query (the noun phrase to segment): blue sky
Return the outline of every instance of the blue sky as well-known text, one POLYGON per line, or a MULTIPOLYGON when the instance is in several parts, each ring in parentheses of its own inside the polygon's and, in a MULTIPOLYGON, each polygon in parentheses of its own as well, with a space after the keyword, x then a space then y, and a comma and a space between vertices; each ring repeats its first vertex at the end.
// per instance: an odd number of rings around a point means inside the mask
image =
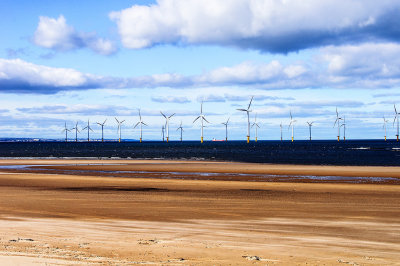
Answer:
MULTIPOLYGON (((247 107, 250 98, 254 96, 251 117, 252 122, 256 112, 259 125, 259 139, 279 139, 281 122, 285 140, 290 138, 288 127, 290 110, 295 118, 295 139, 308 139, 307 121, 314 121, 313 134, 314 139, 335 139, 338 131, 333 127, 338 107, 339 114, 346 117, 346 138, 384 138, 383 115, 388 119, 388 138, 395 138, 393 104, 400 102, 400 68, 398 64, 400 57, 400 21, 397 14, 400 10, 398 1, 349 0, 345 1, 309 1, 236 0, 214 1, 210 0, 108 1, 16 1, 2 0, 0 4, 1 37, 0 50, 0 137, 64 138, 62 132, 65 121, 70 129, 78 121, 81 128, 89 119, 94 131, 91 137, 99 138, 102 130, 94 123, 106 120, 105 138, 117 138, 117 126, 114 117, 127 120, 123 125, 123 137, 132 139, 139 138, 139 131, 132 126, 137 123, 139 107, 146 125, 143 135, 145 140, 160 139, 163 120, 160 111, 170 114, 177 113, 170 121, 170 139, 179 139, 179 133, 176 129, 182 120, 185 139, 200 139, 200 126, 192 122, 200 113, 200 103, 204 100, 204 114, 210 123, 204 130, 205 139, 224 139, 225 129, 222 123, 230 117, 229 134, 232 139, 246 139, 246 115, 235 109, 247 107)), ((85 133, 80 133, 79 138, 85 138, 85 133)))

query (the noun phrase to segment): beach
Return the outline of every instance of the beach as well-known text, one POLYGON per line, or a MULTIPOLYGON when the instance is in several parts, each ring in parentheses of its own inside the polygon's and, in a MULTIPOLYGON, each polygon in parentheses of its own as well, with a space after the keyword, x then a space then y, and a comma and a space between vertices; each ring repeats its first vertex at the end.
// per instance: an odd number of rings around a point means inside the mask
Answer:
POLYGON ((5 264, 108 264, 233 265, 249 264, 270 265, 323 265, 392 265, 399 264, 400 250, 400 167, 310 166, 197 161, 139 160, 21 160, 0 160, 0 263, 5 264), (8 165, 20 165, 25 167, 1 168, 8 165), (374 179, 361 180, 357 177, 370 177, 374 179))

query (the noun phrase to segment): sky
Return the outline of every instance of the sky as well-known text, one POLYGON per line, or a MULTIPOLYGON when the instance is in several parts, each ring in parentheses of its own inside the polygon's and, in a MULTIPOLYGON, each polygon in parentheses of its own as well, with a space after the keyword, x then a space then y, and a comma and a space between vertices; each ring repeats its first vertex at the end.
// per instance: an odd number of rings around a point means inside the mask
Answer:
MULTIPOLYGON (((140 130, 133 126, 139 121, 138 108, 146 125, 143 129, 143 140, 160 140, 162 127, 165 121, 160 112, 173 116, 170 121, 170 140, 178 140, 181 134, 177 129, 182 122, 184 140, 200 140, 200 121, 193 122, 200 113, 200 106, 203 101, 203 113, 209 122, 204 129, 204 140, 225 139, 225 126, 221 124, 229 119, 228 129, 229 139, 245 140, 247 133, 247 115, 237 109, 246 108, 253 97, 250 116, 251 124, 258 122, 258 138, 262 140, 279 140, 282 128, 283 139, 290 139, 290 111, 294 120, 294 138, 300 140, 309 139, 308 122, 314 122, 312 128, 313 139, 337 139, 337 130, 334 126, 337 108, 340 117, 346 119, 346 139, 384 139, 384 116, 387 121, 387 138, 395 138, 396 129, 393 125, 395 114, 393 105, 398 103, 400 113, 400 19, 400 2, 393 0, 195 0, 117 1, 86 0, 53 1, 1 0, 0 8, 0 138, 64 138, 62 131, 66 125, 70 130, 77 124, 80 130, 89 122, 92 129, 91 138, 101 138, 101 127, 95 123, 107 121, 104 128, 105 139, 118 138, 116 118, 125 121, 122 125, 122 139, 139 139, 140 130)), ((77 136, 84 139, 88 134, 84 131, 77 136)), ((254 126, 250 135, 254 139, 254 126)))

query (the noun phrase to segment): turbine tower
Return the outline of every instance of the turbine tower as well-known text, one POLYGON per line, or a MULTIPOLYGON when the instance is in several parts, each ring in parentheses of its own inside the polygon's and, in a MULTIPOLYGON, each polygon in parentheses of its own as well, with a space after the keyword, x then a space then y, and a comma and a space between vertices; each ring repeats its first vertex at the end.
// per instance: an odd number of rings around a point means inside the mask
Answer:
POLYGON ((168 143, 169 141, 169 120, 173 115, 174 117, 175 113, 169 116, 167 116, 160 111, 160 112, 164 117, 166 120, 166 127, 165 125, 166 131, 166 139, 168 143))
POLYGON ((65 142, 68 142, 68 132, 72 131, 71 130, 67 128, 66 123, 65 121, 65 127, 63 131, 62 129, 62 133, 65 132, 65 142))
POLYGON ((291 127, 292 129, 292 133, 291 140, 293 143, 294 139, 294 123, 298 121, 297 120, 293 120, 293 118, 290 110, 290 121, 289 128, 291 127))
POLYGON ((162 129, 162 140, 164 143, 164 134, 165 128, 163 124, 162 129))
POLYGON ((118 127, 117 131, 119 136, 119 142, 121 142, 121 134, 122 124, 125 120, 120 121, 115 117, 116 122, 118 123, 118 127))
POLYGON ((341 116, 340 118, 337 110, 337 106, 336 109, 336 119, 334 124, 334 128, 337 123, 338 131, 337 139, 339 143, 340 140, 340 129, 341 125, 340 124, 340 120, 342 120, 341 116))
POLYGON ((259 125, 256 120, 257 116, 257 112, 255 115, 255 120, 251 127, 254 127, 255 125, 255 142, 257 142, 258 134, 258 128, 260 128, 259 125))
POLYGON ((393 127, 395 122, 396 122, 397 119, 397 131, 396 138, 398 142, 399 140, 399 120, 398 116, 400 113, 397 112, 396 107, 394 104, 395 116, 394 121, 393 123, 393 127))
POLYGON ((227 121, 223 123, 220 123, 224 125, 225 125, 226 129, 226 137, 225 141, 228 141, 228 125, 230 118, 230 116, 227 121))
POLYGON ((77 121, 75 127, 70 130, 75 130, 76 135, 75 142, 77 142, 77 136, 78 132, 80 132, 78 128, 78 123, 77 121))
POLYGON ((97 124, 101 126, 102 130, 102 142, 104 142, 104 136, 103 132, 105 131, 103 131, 105 123, 106 123, 107 119, 102 123, 97 122, 97 124))
POLYGON ((282 123, 280 123, 280 130, 281 136, 280 134, 281 143, 283 141, 282 132, 282 126, 283 128, 282 123))
POLYGON ((139 122, 133 127, 136 128, 139 124, 140 126, 140 144, 142 141, 142 127, 143 125, 148 126, 148 125, 143 122, 142 119, 140 111, 140 109, 138 109, 139 113, 139 118, 140 118, 139 122))
POLYGON ((88 133, 88 143, 90 140, 90 133, 88 132, 92 131, 93 132, 92 128, 90 126, 89 121, 88 119, 88 123, 87 126, 82 129, 83 130, 87 129, 88 133))
POLYGON ((207 122, 208 123, 209 123, 203 114, 203 108, 202 110, 203 103, 202 101, 201 106, 201 111, 200 115, 192 122, 195 123, 200 117, 201 123, 201 143, 203 143, 203 130, 204 126, 203 124, 203 120, 207 122))
POLYGON ((310 122, 307 122, 307 123, 309 127, 309 139, 311 142, 312 139, 311 128, 314 122, 314 121, 310 122))
POLYGON ((343 126, 344 130, 343 139, 344 142, 346 139, 346 128, 345 115, 343 118, 343 122, 341 126, 343 126))
POLYGON ((247 113, 248 122, 247 135, 247 143, 251 142, 250 141, 250 123, 249 114, 251 111, 250 109, 252 101, 254 97, 255 96, 252 96, 249 104, 247 109, 238 109, 236 110, 242 111, 247 113))
POLYGON ((182 143, 183 138, 182 137, 183 130, 184 132, 182 125, 182 120, 180 124, 180 126, 176 129, 179 130, 180 130, 180 140, 182 143))
POLYGON ((386 120, 384 115, 383 118, 384 123, 383 127, 385 130, 385 141, 387 141, 387 132, 386 123, 390 120, 386 120))

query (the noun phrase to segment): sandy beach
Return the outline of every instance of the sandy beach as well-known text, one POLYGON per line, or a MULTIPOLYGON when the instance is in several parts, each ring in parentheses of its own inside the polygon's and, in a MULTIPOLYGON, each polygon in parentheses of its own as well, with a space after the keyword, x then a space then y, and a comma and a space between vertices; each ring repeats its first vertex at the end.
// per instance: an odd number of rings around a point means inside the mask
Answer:
POLYGON ((120 160, 0 160, 0 166, 15 165, 39 166, 31 168, 0 168, 0 265, 51 264, 105 264, 230 265, 252 264, 267 265, 343 265, 400 265, 400 167, 301 166, 192 161, 120 160), (391 178, 360 183, 357 179, 350 183, 339 180, 331 181, 310 178, 317 176, 362 177, 391 178), (272 180, 259 178, 263 175, 279 175, 272 180), (303 177, 290 180, 291 176, 303 177), (244 174, 240 175, 230 175, 225 173, 244 174))

